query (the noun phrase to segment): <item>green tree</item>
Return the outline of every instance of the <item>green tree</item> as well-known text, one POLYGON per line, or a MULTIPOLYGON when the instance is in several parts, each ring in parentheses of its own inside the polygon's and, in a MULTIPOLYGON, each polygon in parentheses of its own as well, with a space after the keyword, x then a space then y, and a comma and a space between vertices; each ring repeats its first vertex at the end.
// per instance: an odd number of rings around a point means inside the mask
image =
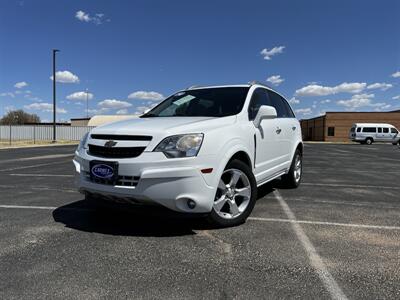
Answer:
POLYGON ((11 125, 9 124, 16 125, 20 125, 30 123, 40 123, 40 118, 38 115, 34 114, 30 114, 22 110, 13 110, 15 111, 10 111, 0 119, 0 124, 5 125, 11 125))

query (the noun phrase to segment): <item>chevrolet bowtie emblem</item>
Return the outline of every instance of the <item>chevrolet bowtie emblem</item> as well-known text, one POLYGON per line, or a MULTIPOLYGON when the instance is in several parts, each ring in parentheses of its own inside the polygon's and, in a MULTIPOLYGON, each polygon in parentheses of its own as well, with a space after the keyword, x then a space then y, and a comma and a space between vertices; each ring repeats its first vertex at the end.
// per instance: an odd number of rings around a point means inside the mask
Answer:
POLYGON ((112 140, 108 141, 104 144, 105 147, 110 148, 114 147, 114 146, 118 143, 112 140))

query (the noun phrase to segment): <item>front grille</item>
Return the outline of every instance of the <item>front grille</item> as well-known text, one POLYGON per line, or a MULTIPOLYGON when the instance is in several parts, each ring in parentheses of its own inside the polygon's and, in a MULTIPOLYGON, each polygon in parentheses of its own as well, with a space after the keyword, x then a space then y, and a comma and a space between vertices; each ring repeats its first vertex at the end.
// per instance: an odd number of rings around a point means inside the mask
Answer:
POLYGON ((137 157, 144 151, 146 147, 106 147, 94 145, 89 145, 89 154, 93 156, 99 157, 110 158, 132 158, 137 157))
POLYGON ((152 140, 152 136, 130 135, 121 135, 101 134, 91 134, 91 138, 93 139, 110 140, 118 140, 139 141, 150 141, 152 140))
POLYGON ((137 176, 126 176, 120 175, 117 180, 115 184, 114 184, 113 180, 100 178, 93 176, 91 177, 89 172, 84 172, 84 175, 86 179, 87 180, 94 183, 99 184, 108 185, 119 186, 132 187, 136 187, 141 177, 137 176))

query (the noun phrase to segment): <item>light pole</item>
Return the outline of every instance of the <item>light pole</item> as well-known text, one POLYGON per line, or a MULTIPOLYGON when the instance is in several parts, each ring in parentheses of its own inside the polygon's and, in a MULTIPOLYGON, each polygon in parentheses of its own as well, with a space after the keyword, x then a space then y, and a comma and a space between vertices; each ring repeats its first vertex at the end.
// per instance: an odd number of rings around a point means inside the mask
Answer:
POLYGON ((89 105, 88 107, 88 88, 86 88, 86 114, 87 120, 89 118, 88 109, 89 105))
POLYGON ((61 50, 54 49, 52 50, 53 58, 53 143, 57 142, 56 141, 56 53, 60 51, 61 50))

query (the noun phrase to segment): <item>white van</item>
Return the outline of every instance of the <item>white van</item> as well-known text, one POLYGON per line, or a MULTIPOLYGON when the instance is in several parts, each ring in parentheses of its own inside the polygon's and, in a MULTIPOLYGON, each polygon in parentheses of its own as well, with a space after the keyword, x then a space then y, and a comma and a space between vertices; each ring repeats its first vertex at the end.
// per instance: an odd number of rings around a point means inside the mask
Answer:
POLYGON ((354 123, 350 130, 349 137, 352 141, 358 142, 362 144, 366 144, 370 145, 374 142, 389 142, 394 145, 400 143, 400 138, 399 131, 394 126, 390 124, 380 123, 354 123))

